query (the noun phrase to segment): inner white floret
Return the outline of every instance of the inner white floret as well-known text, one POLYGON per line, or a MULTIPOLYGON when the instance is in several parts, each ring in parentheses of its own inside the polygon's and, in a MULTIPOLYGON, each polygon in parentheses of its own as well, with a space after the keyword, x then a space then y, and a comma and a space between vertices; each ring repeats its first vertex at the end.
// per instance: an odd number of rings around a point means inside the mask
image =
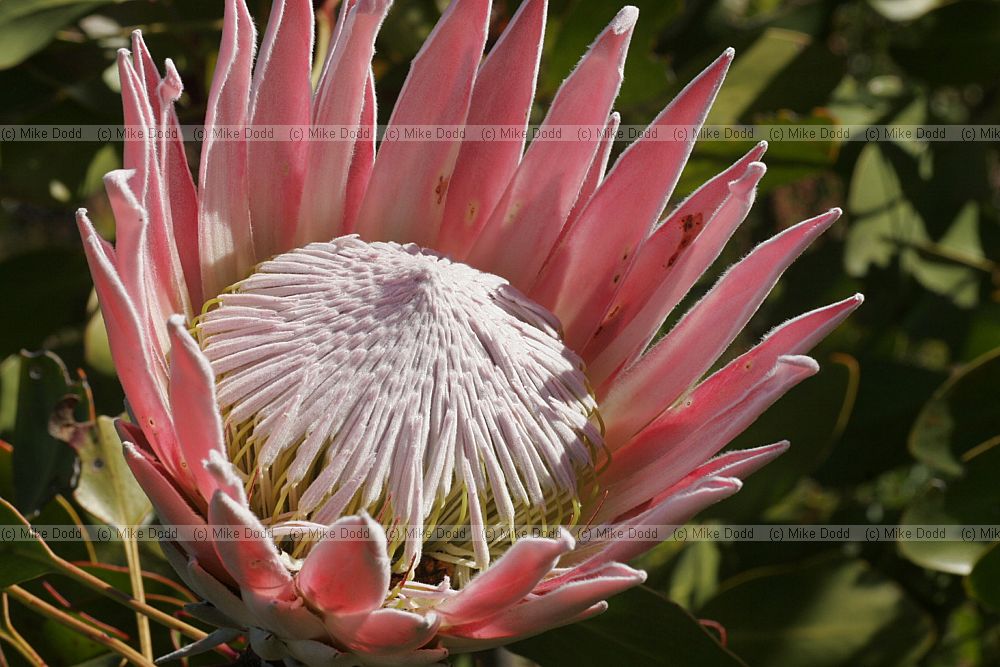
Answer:
MULTIPOLYGON (((364 509, 391 529, 394 568, 410 574, 423 569, 430 579, 443 572, 462 582, 507 548, 512 540, 508 529, 526 525, 572 523, 578 519, 581 496, 594 492, 594 464, 603 445, 596 403, 587 386, 582 360, 562 343, 556 318, 501 279, 413 245, 364 242, 354 235, 297 249, 260 264, 252 275, 211 301, 193 329, 215 372, 230 458, 244 475, 253 510, 270 526, 298 520, 323 524, 364 509), (468 539, 443 531, 445 526, 466 526, 468 539)), ((297 544, 291 550, 300 554, 309 545, 297 544)))

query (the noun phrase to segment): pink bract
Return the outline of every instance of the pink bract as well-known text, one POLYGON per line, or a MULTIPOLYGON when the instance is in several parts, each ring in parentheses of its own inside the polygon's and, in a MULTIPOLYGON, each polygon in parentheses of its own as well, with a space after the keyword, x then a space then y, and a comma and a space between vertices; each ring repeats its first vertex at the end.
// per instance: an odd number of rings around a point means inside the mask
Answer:
MULTIPOLYGON (((256 58, 256 30, 243 0, 227 0, 222 41, 210 94, 197 186, 189 170, 174 108, 183 86, 170 60, 161 75, 138 33, 118 58, 126 123, 152 131, 125 144, 125 168, 105 176, 118 230, 114 248, 97 235, 82 209, 77 217, 133 422, 119 423, 129 464, 166 525, 257 528, 259 538, 191 540, 163 545, 179 575, 206 601, 196 612, 221 629, 177 658, 244 634, 260 658, 316 665, 434 664, 450 654, 497 646, 601 613, 606 598, 644 581, 645 574, 624 564, 654 544, 560 536, 516 539, 496 556, 474 539, 446 575, 415 574, 436 546, 386 541, 390 518, 423 527, 436 509, 461 501, 470 527, 525 521, 551 492, 580 505, 583 521, 606 525, 677 525, 740 489, 742 479, 784 452, 788 443, 718 453, 785 392, 819 369, 805 353, 861 303, 860 294, 801 316, 774 329, 760 344, 705 378, 792 261, 840 216, 836 209, 785 230, 742 259, 651 348, 660 325, 717 257, 753 203, 766 145, 759 145, 662 217, 695 141, 641 137, 607 169, 618 116, 612 111, 638 10, 626 6, 597 38, 552 102, 542 128, 585 127, 610 129, 563 141, 404 140, 308 141, 220 140, 212 129, 237 126, 338 126, 374 128, 376 95, 371 67, 375 36, 389 8, 388 0, 345 0, 317 87, 311 85, 314 20, 311 0, 276 0, 256 58), (292 553, 262 534, 281 525, 279 510, 262 511, 253 476, 277 466, 307 522, 348 529, 363 539, 325 539, 292 553), (254 467, 233 456, 241 423, 260 433, 254 467), (419 325, 398 324, 392 307, 357 295, 385 295, 391 284, 419 325), (342 323, 353 308, 374 323, 368 336, 342 323), (400 350, 412 354, 414 370, 402 370, 400 350), (345 381, 323 385, 346 367, 345 381), (383 356, 398 373, 377 368, 383 356)), ((454 0, 415 59, 388 126, 525 126, 531 109, 546 15, 545 0, 526 0, 485 60, 489 0, 454 0)), ((703 71, 653 122, 653 126, 701 126, 734 56, 730 49, 703 71)))

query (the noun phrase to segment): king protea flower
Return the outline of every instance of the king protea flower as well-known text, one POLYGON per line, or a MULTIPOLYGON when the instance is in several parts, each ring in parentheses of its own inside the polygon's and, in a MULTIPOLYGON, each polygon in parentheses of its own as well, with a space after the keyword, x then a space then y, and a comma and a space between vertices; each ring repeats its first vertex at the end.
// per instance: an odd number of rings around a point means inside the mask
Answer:
MULTIPOLYGON (((256 31, 243 0, 227 0, 221 48, 210 93, 197 187, 186 163, 174 108, 183 86, 170 60, 161 76, 138 34, 118 59, 126 123, 151 130, 125 144, 125 168, 105 177, 118 228, 115 248, 97 236, 83 209, 77 215, 132 420, 121 425, 128 463, 166 525, 236 527, 241 538, 209 537, 164 545, 175 569, 205 602, 196 612, 221 628, 194 650, 244 634, 259 657, 310 664, 426 664, 456 653, 491 647, 598 614, 610 596, 642 582, 646 574, 623 564, 656 544, 583 531, 517 539, 518 526, 677 525, 740 488, 741 479, 784 452, 787 442, 715 455, 783 393, 819 368, 805 353, 861 302, 858 295, 787 322, 746 353, 702 379, 748 321, 789 263, 839 216, 836 209, 783 231, 741 260, 657 343, 647 350, 663 321, 717 256, 751 205, 764 169, 762 143, 661 218, 694 142, 693 132, 675 141, 649 135, 634 143, 605 174, 618 117, 611 112, 638 11, 626 6, 601 33, 554 98, 543 127, 607 127, 609 132, 581 132, 572 140, 531 142, 462 139, 407 141, 390 133, 377 149, 369 131, 353 142, 221 140, 213 128, 268 125, 373 127, 376 117, 371 58, 389 0, 345 0, 317 88, 309 83, 314 25, 310 0, 276 0, 255 64, 256 31), (346 530, 313 541, 295 530, 316 525, 346 530)), ((526 0, 484 61, 490 0, 454 0, 414 61, 389 126, 525 126, 531 108, 546 13, 546 0, 526 0)), ((730 49, 709 66, 653 122, 653 126, 700 126, 734 55, 730 49)))

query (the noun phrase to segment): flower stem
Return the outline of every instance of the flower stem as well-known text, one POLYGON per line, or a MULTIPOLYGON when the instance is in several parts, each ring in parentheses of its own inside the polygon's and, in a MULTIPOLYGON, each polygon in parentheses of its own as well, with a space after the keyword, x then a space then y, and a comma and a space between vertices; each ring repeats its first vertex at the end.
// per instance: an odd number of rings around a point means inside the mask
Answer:
MULTIPOLYGON (((146 604, 138 543, 134 535, 125 539, 123 544, 125 551, 133 597, 138 603, 146 604)), ((153 652, 149 618, 142 612, 136 610, 136 619, 141 651, 148 660, 153 660, 153 652)))
POLYGON ((16 629, 13 625, 10 615, 9 608, 9 600, 6 592, 0 595, 0 603, 2 603, 2 610, 4 630, 0 630, 0 640, 5 641, 21 654, 33 667, 45 667, 46 663, 16 629))
POLYGON ((153 662, 123 642, 112 637, 101 630, 82 621, 58 609, 30 593, 19 586, 15 585, 6 589, 6 593, 30 609, 81 634, 94 642, 102 645, 120 655, 136 665, 142 667, 153 667, 153 662))
POLYGON ((197 640, 204 638, 208 634, 173 616, 147 604, 115 588, 106 582, 75 565, 55 555, 53 563, 60 573, 71 578, 94 591, 120 603, 167 627, 175 630, 192 639, 197 640))

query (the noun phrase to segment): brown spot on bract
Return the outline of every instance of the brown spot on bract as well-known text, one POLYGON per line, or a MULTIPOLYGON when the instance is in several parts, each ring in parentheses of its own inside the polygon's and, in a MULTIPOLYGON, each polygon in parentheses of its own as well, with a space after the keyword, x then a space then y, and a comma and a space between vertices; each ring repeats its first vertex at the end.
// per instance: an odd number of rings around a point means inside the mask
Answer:
POLYGON ((449 179, 443 176, 439 176, 438 182, 435 188, 436 202, 440 205, 443 201, 445 195, 449 184, 449 179))
POLYGON ((620 280, 621 278, 621 274, 616 274, 613 278, 613 284, 617 284, 620 280))

